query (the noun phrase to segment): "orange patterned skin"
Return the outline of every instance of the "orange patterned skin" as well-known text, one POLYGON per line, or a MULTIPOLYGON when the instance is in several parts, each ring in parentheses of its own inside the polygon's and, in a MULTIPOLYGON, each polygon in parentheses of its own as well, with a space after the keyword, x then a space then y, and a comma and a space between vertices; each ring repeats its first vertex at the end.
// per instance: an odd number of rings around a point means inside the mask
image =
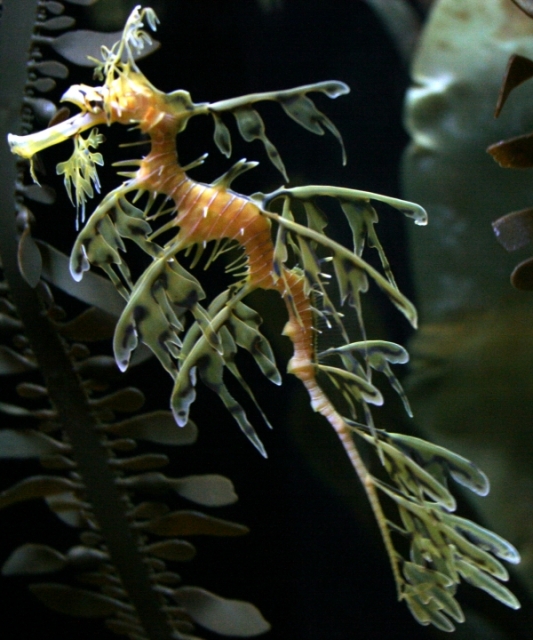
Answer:
MULTIPOLYGON (((274 265, 274 250, 270 220, 263 215, 260 207, 249 198, 222 186, 215 186, 197 182, 187 176, 179 164, 174 131, 179 127, 167 113, 162 118, 153 105, 147 105, 145 118, 140 120, 140 128, 149 133, 151 140, 151 151, 141 162, 137 176, 146 190, 170 196, 175 203, 176 215, 173 225, 180 229, 175 241, 185 250, 188 246, 224 239, 234 240, 242 247, 247 259, 246 287, 248 291, 259 288, 277 290, 286 302, 289 319, 283 333, 290 338, 294 346, 294 355, 287 370, 307 382, 315 379, 314 366, 313 315, 310 297, 304 293, 304 277, 296 270, 285 269, 283 276, 276 279, 274 265)), ((112 113, 110 119, 120 121, 131 116, 123 111, 120 118, 112 113)), ((139 103, 134 114, 139 117, 139 103)))

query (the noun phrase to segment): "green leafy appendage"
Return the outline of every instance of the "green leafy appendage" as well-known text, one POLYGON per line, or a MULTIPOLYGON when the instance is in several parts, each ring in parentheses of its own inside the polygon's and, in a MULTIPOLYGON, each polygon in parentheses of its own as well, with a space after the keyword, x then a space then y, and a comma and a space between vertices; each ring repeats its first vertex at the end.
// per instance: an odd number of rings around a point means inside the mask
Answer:
POLYGON ((97 165, 103 166, 104 160, 101 153, 90 151, 96 149, 104 140, 104 136, 98 133, 98 129, 94 128, 90 132, 86 139, 80 134, 73 137, 74 151, 70 159, 57 165, 57 175, 64 175, 64 184, 71 202, 76 205, 76 228, 79 229, 79 224, 85 222, 86 199, 94 197, 94 190, 99 193, 101 187, 97 172, 97 165))

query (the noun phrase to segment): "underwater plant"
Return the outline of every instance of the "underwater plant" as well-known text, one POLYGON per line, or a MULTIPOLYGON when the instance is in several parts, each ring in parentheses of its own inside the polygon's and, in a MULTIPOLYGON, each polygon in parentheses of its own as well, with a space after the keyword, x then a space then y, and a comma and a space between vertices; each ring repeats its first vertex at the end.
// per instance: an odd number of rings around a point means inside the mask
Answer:
MULTIPOLYGON (((507 251, 515 251, 529 244, 533 236, 533 209, 527 208, 506 214, 493 222, 494 232, 498 240, 507 251)), ((528 133, 494 143, 488 147, 487 151, 503 168, 525 169, 533 167, 532 135, 528 133)), ((528 80, 533 77, 533 60, 526 56, 517 54, 513 54, 509 59, 504 75, 495 111, 495 118, 499 117, 504 106, 511 92, 528 80)), ((527 290, 533 289, 533 258, 527 258, 516 266, 511 275, 511 282, 516 289, 527 290)), ((519 0, 512 0, 528 17, 533 18, 533 7, 530 3, 519 0)))
MULTIPOLYGON (((493 116, 502 76, 511 53, 533 57, 533 23, 509 0, 438 0, 430 14, 412 64, 412 88, 407 92, 405 122, 412 139, 403 159, 403 194, 426 207, 431 221, 426 234, 410 227, 409 235, 414 282, 419 302, 420 328, 408 344, 412 365, 404 383, 421 432, 436 442, 478 462, 492 480, 491 494, 481 501, 474 496, 471 504, 488 528, 498 527, 498 531, 517 545, 523 558, 515 573, 526 589, 520 597, 524 606, 517 622, 530 630, 532 622, 523 617, 530 608, 523 603, 532 592, 532 530, 530 525, 532 441, 529 436, 531 365, 533 354, 532 316, 529 298, 508 285, 508 275, 517 261, 496 243, 490 222, 507 211, 523 209, 530 202, 531 178, 528 171, 502 171, 485 150, 490 143, 517 136, 533 126, 531 107, 533 85, 525 82, 509 99, 499 119, 493 116), (520 496, 520 500, 509 500, 510 493, 520 496)), ((513 637, 520 635, 518 628, 509 631, 513 623, 494 610, 485 612, 486 623, 513 637)), ((519 233, 514 233, 514 241, 518 247, 519 233)))
MULTIPOLYGON (((385 543, 399 594, 419 622, 450 631, 465 618, 454 596, 462 578, 515 609, 519 602, 501 582, 509 577, 498 558, 518 563, 518 552, 501 537, 453 513, 457 504, 447 487, 448 477, 482 496, 488 492, 488 478, 468 460, 421 439, 375 428, 370 406, 383 404, 383 396, 374 383, 375 372, 384 374, 410 413, 408 401, 389 365, 408 362, 407 352, 396 343, 366 338, 361 297, 372 281, 416 327, 416 310, 399 290, 374 228, 378 218, 371 202, 382 202, 424 225, 426 212, 416 204, 363 191, 324 185, 285 187, 246 197, 230 189, 233 181, 257 164, 242 159, 211 184, 198 183, 188 175, 205 157, 183 167, 177 162, 176 139, 196 114, 213 118, 215 146, 228 157, 231 153, 231 135, 223 116, 232 113, 244 141, 260 140, 273 164, 288 182, 281 156, 268 138, 255 102, 277 102, 292 119, 313 133, 331 132, 342 143, 339 131, 307 95, 316 91, 334 99, 349 90, 342 82, 328 81, 276 92, 261 93, 210 103, 195 103, 184 89, 163 94, 150 83, 136 63, 136 57, 150 41, 143 22, 155 29, 157 19, 153 10, 135 7, 118 42, 102 49, 101 59, 95 61, 100 86, 74 85, 62 97, 81 111, 36 133, 8 136, 12 152, 30 161, 32 177, 36 180, 35 154, 70 138, 74 143, 73 156, 56 167, 77 210, 79 232, 70 259, 70 271, 75 282, 93 276, 90 266, 99 266, 108 277, 107 288, 123 297, 113 338, 115 361, 123 372, 131 365, 141 342, 148 347, 174 380, 170 406, 177 425, 186 429, 198 379, 216 393, 248 438, 263 455, 265 450, 241 403, 233 395, 223 376, 227 369, 269 424, 238 368, 238 347, 249 352, 266 378, 279 385, 281 379, 271 347, 259 328, 263 320, 243 299, 255 290, 274 290, 286 304, 288 319, 284 332, 295 349, 287 369, 307 388, 313 409, 325 417, 337 433, 365 489, 385 543), (141 158, 119 162, 125 181, 107 194, 85 222, 87 201, 100 187, 97 170, 105 158, 97 149, 104 137, 96 127, 115 123, 132 127, 144 136, 128 145, 149 144, 149 152, 141 158), (206 268, 235 251, 236 258, 224 266, 233 279, 227 288, 210 300, 192 269, 199 263, 206 268), (327 237, 323 202, 330 199, 340 206, 351 234, 349 248, 327 237), (386 482, 369 471, 354 440, 374 448, 388 478, 386 482), (365 245, 377 250, 383 274, 362 258, 365 245), (357 321, 356 340, 345 326, 344 314, 353 313, 357 321), (383 497, 395 505, 399 516, 394 521, 384 512, 383 497), (321 330, 331 346, 318 351, 316 335, 321 330), (399 553, 392 535, 407 541, 408 553, 399 553), (135 244, 143 254, 143 260, 128 259, 135 244), (202 256, 212 241, 207 260, 202 256)), ((122 619, 109 626, 120 632, 137 635, 135 614, 120 602, 135 586, 125 581, 118 566, 113 585, 105 584, 104 601, 92 594, 103 615, 119 610, 122 619)), ((143 518, 142 535, 183 533, 183 518, 149 505, 132 511, 143 518)), ((117 426, 107 414, 94 413, 97 425, 77 424, 82 430, 127 433, 149 438, 155 419, 140 432, 138 422, 117 426)), ((81 484, 58 477, 39 479, 40 495, 83 491, 81 484)), ((159 587, 159 593, 178 601, 191 618, 201 596, 192 597, 190 588, 159 587)), ((102 536, 84 536, 84 544, 92 543, 94 561, 109 560, 106 532, 95 509, 93 526, 102 530, 102 536)), ((31 280, 33 247, 24 228, 19 246, 19 263, 27 279, 31 280)), ((155 469, 162 461, 147 458, 110 465, 124 469, 155 469)), ((33 590, 52 606, 65 591, 51 585, 33 590)), ((120 481, 126 491, 145 485, 154 475, 148 473, 120 481)), ((36 495, 18 488, 2 493, 6 506, 14 495, 22 500, 36 495)), ((249 635, 267 630, 258 614, 249 614, 254 621, 249 635)), ((231 524, 210 521, 214 531, 242 531, 231 524)), ((172 611, 175 637, 187 637, 176 621, 182 611, 172 611)), ((99 399, 92 402, 107 409, 127 405, 99 399)), ((166 637, 164 631, 144 628, 145 637, 166 637)), ((73 500, 67 510, 91 509, 73 500)), ((48 436, 46 442, 59 451, 61 443, 48 436)), ((34 560, 22 552, 18 567, 34 560)), ((164 559, 173 555, 166 549, 156 548, 164 559)), ((177 482, 157 479, 167 488, 177 482)), ((77 593, 82 603, 89 596, 77 593)))

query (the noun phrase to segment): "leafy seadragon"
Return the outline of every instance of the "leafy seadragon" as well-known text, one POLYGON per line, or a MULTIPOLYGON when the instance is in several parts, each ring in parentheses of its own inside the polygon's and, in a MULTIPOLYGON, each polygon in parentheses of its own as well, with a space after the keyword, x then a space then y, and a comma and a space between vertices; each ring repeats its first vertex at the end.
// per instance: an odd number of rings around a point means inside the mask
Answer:
POLYGON ((250 352, 262 373, 276 385, 282 382, 271 347, 260 331, 261 317, 243 301, 256 289, 277 291, 286 305, 288 318, 284 331, 295 349, 287 367, 307 388, 313 410, 322 414, 335 429, 365 489, 382 534, 398 590, 419 622, 450 631, 465 618, 453 594, 462 578, 516 609, 520 603, 502 583, 509 576, 497 557, 516 564, 520 557, 512 545, 493 533, 452 513, 457 505, 447 486, 448 476, 482 496, 488 492, 488 479, 473 463, 445 449, 412 437, 375 428, 369 405, 381 405, 384 399, 372 379, 374 370, 385 375, 410 412, 408 401, 389 364, 407 363, 408 353, 396 343, 366 339, 360 298, 372 280, 415 327, 416 309, 399 291, 374 228, 378 218, 370 202, 381 201, 414 219, 416 224, 426 224, 426 212, 416 204, 371 193, 333 186, 282 187, 268 194, 240 195, 230 188, 234 179, 258 164, 241 160, 211 184, 198 183, 187 172, 204 161, 204 157, 184 168, 177 161, 176 138, 194 116, 209 115, 214 119, 214 143, 228 157, 231 152, 231 137, 221 115, 232 112, 244 141, 261 140, 272 163, 288 181, 282 160, 267 136, 255 103, 267 100, 277 102, 294 121, 315 134, 332 133, 342 146, 341 136, 334 124, 318 110, 308 94, 318 91, 333 99, 350 91, 343 82, 328 81, 276 92, 260 93, 213 103, 194 103, 187 91, 179 90, 166 94, 156 89, 141 72, 133 57, 151 40, 142 27, 145 19, 153 30, 158 22, 153 9, 136 7, 127 21, 121 40, 110 49, 104 47, 94 75, 104 83, 97 87, 73 85, 62 98, 80 108, 79 114, 32 135, 8 137, 13 152, 30 160, 41 150, 71 138, 75 147, 72 157, 57 168, 78 211, 78 223, 85 221, 85 202, 100 188, 96 168, 104 159, 96 149, 104 138, 95 127, 115 123, 136 127, 149 138, 150 151, 143 159, 117 163, 134 169, 120 174, 126 181, 105 196, 78 235, 70 259, 71 276, 78 282, 92 265, 101 267, 127 302, 115 330, 114 351, 117 364, 124 371, 140 341, 150 348, 175 381, 170 404, 177 424, 186 425, 198 377, 218 395, 246 435, 264 456, 266 451, 240 403, 232 396, 223 379, 227 368, 255 403, 254 394, 238 370, 235 358, 238 346, 250 352), (240 259, 225 269, 237 274, 232 284, 209 303, 199 280, 177 260, 180 254, 196 248, 193 267, 211 241, 215 244, 206 266, 231 248, 240 248, 240 259), (316 201, 321 198, 337 201, 353 234, 351 250, 332 240, 325 233, 327 219, 316 201), (374 447, 390 479, 390 485, 370 474, 355 445, 355 435, 374 447), (122 255, 127 251, 124 240, 135 242, 151 259, 150 265, 135 280, 122 255), (351 343, 341 312, 331 300, 330 290, 340 294, 340 307, 346 304, 355 311, 361 340, 351 343), (318 318, 341 336, 342 344, 318 353, 315 342, 318 318), (395 523, 386 518, 380 501, 383 494, 395 502, 401 520, 395 523), (361 257, 366 243, 379 253, 384 276, 361 257), (341 393, 343 410, 332 402, 321 381, 328 378, 341 393), (394 548, 392 532, 406 537, 411 551, 407 559, 394 548))

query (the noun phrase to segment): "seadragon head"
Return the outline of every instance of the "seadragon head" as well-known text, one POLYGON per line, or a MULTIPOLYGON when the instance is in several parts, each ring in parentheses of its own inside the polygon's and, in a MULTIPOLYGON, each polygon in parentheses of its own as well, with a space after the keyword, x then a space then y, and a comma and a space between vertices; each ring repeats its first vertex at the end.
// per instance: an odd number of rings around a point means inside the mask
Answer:
POLYGON ((158 21, 154 11, 149 8, 142 9, 138 5, 130 15, 124 28, 121 39, 110 48, 101 47, 101 59, 90 58, 95 65, 94 76, 104 84, 96 87, 80 84, 71 86, 62 96, 61 101, 71 103, 80 109, 79 113, 40 132, 24 136, 9 134, 8 141, 12 152, 31 161, 36 153, 74 137, 95 126, 115 122, 121 122, 129 125, 140 122, 147 109, 147 98, 158 92, 138 69, 135 58, 141 54, 146 44, 151 44, 151 37, 142 29, 145 18, 154 31, 158 21))
POLYGON ((143 52, 144 46, 153 44, 151 38, 143 28, 145 20, 154 31, 159 21, 152 9, 137 6, 129 16, 121 37, 111 48, 101 47, 101 59, 90 58, 95 64, 95 77, 104 83, 99 86, 77 84, 70 87, 62 96, 61 102, 69 103, 79 109, 78 113, 39 132, 21 136, 12 134, 7 137, 12 153, 30 161, 30 169, 33 180, 39 183, 34 168, 34 159, 37 153, 70 139, 74 142, 74 151, 68 160, 57 165, 57 173, 64 176, 66 189, 77 210, 77 220, 85 221, 85 201, 99 191, 100 184, 97 173, 97 165, 103 165, 103 156, 95 150, 104 139, 96 127, 116 123, 137 127, 146 134, 158 127, 174 133, 183 130, 189 117, 194 114, 194 105, 187 91, 176 91, 168 95, 156 89, 139 69, 135 61, 143 52), (88 136, 81 135, 90 129, 88 136))

